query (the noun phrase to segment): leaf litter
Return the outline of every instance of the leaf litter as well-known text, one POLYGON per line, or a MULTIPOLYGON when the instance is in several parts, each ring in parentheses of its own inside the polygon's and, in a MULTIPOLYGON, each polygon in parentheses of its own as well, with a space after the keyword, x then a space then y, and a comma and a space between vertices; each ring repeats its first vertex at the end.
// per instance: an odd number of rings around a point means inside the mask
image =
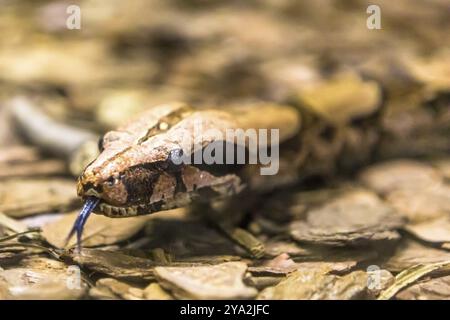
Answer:
MULTIPOLYGON (((305 183, 306 189, 274 191, 253 210, 247 227, 265 246, 266 254, 259 259, 251 258, 218 230, 179 211, 157 214, 153 217, 118 220, 95 216, 88 222, 81 255, 62 245, 80 202, 76 195, 74 179, 69 178, 65 162, 24 145, 12 128, 2 103, 0 109, 0 293, 0 299, 153 299, 198 298, 317 299, 393 298, 401 299, 448 298, 450 249, 448 238, 449 194, 449 159, 392 160, 366 167, 355 178, 328 177, 323 184, 305 183), (80 267, 81 276, 80 289, 69 289, 75 267, 80 267), (372 278, 379 271, 382 284, 371 290, 372 278), (341 186, 349 178, 351 188, 341 186)), ((173 98, 210 104, 257 99, 276 101, 293 100, 297 106, 319 114, 328 122, 338 126, 352 123, 344 129, 346 159, 344 164, 353 169, 353 158, 367 162, 372 154, 352 152, 366 140, 368 149, 376 142, 381 157, 418 156, 449 148, 448 53, 442 46, 442 21, 447 21, 441 7, 415 3, 400 18, 413 34, 420 34, 422 42, 408 35, 402 26, 388 37, 347 28, 339 22, 363 18, 354 4, 343 11, 332 7, 318 12, 318 22, 294 33, 284 13, 302 18, 310 5, 288 3, 237 10, 229 3, 213 14, 189 10, 181 12, 164 3, 135 0, 136 12, 157 12, 169 31, 161 33, 153 19, 124 10, 120 24, 111 17, 90 17, 99 26, 89 39, 65 36, 66 29, 55 20, 52 4, 17 3, 12 6, 30 18, 20 20, 8 10, 0 12, 0 19, 14 22, 4 30, 27 38, 29 29, 45 32, 45 45, 30 38, 22 44, 12 44, 7 36, 1 39, 6 50, 0 54, 1 99, 18 90, 31 94, 38 104, 60 121, 95 130, 110 129, 130 117, 132 112, 173 98), (359 128, 362 116, 374 120, 381 112, 384 116, 380 135, 359 128), (320 20, 330 16, 338 27, 332 30, 320 20), (144 27, 144 35, 134 34, 134 26, 144 27), (223 51, 223 37, 234 39, 223 51), (366 50, 380 44, 390 50, 366 50), (192 21, 181 29, 175 21, 192 21), (419 16, 410 12, 422 12, 427 5, 427 14, 419 16), (266 14, 269 7, 280 14, 266 14), (416 124, 423 126, 420 133, 413 128, 416 124), (429 54, 423 57, 423 42, 429 54), (159 12, 170 12, 168 20, 159 12), (242 30, 243 19, 250 27, 242 30), (123 55, 133 59, 117 59, 123 55)), ((305 133, 305 140, 312 148, 291 161, 317 164, 312 173, 330 172, 337 165, 329 153, 343 142, 342 136, 325 131, 319 138, 305 133)), ((384 19, 399 21, 395 11, 406 7, 402 1, 385 7, 384 19)), ((280 179, 293 179, 289 161, 282 160, 280 169, 289 169, 280 179)), ((313 119, 302 118, 302 126, 313 119)))

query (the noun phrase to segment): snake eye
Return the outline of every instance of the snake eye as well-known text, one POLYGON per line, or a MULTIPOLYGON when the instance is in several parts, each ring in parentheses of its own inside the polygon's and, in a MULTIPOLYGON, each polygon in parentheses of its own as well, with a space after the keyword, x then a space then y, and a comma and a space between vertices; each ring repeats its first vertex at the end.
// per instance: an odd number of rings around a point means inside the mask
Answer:
POLYGON ((168 158, 169 165, 175 168, 180 166, 183 162, 183 156, 184 154, 182 149, 180 147, 179 149, 175 149, 170 151, 168 158))
POLYGON ((111 177, 107 179, 105 183, 106 183, 107 186, 111 187, 115 185, 117 182, 118 184, 119 179, 114 177, 111 177))

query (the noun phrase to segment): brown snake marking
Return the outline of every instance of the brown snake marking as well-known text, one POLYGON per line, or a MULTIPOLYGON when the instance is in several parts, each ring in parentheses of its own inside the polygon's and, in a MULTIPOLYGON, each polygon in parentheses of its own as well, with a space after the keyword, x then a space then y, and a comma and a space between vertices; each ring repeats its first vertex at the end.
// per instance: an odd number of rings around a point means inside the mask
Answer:
POLYGON ((95 161, 88 166, 80 177, 78 183, 78 194, 86 200, 85 209, 75 223, 72 233, 76 231, 79 235, 86 220, 83 216, 89 210, 111 217, 130 217, 185 206, 196 200, 208 201, 212 199, 228 197, 240 192, 245 186, 252 188, 257 187, 278 186, 298 180, 303 176, 332 173, 340 165, 344 154, 346 162, 341 164, 351 167, 370 161, 373 153, 380 147, 380 143, 393 143, 388 140, 382 141, 382 134, 377 128, 379 120, 370 113, 359 117, 356 123, 350 117, 347 123, 333 124, 311 111, 291 106, 265 105, 247 109, 239 114, 251 120, 240 120, 234 111, 227 112, 215 109, 195 109, 180 104, 171 106, 170 112, 162 113, 162 107, 152 108, 138 118, 137 122, 133 122, 117 131, 105 135, 103 151, 95 161), (203 147, 215 141, 213 136, 207 136, 209 127, 224 131, 230 128, 239 128, 244 123, 255 128, 264 127, 279 128, 281 133, 280 146, 287 145, 289 151, 300 150, 296 153, 282 151, 280 173, 274 177, 260 177, 250 165, 238 171, 233 167, 218 176, 206 166, 182 165, 175 165, 172 158, 187 149, 182 137, 192 131, 192 123, 199 120, 204 121, 206 138, 203 147), (303 118, 310 119, 302 126, 303 118), (355 144, 355 135, 361 142, 355 144), (149 128, 145 128, 146 121, 150 124, 149 128), (328 130, 315 130, 322 127, 328 130))

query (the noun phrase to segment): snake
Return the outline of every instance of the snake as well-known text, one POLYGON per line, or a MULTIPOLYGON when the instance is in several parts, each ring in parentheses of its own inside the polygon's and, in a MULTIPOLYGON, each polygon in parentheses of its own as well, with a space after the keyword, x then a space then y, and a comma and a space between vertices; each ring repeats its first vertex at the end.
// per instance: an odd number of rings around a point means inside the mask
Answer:
MULTIPOLYGON (((209 202, 222 199, 232 202, 237 194, 246 193, 263 194, 271 190, 299 184, 309 177, 330 175, 339 171, 351 171, 358 167, 379 159, 403 156, 419 157, 445 153, 450 150, 450 111, 448 98, 439 98, 419 104, 413 109, 391 107, 384 99, 364 110, 326 110, 318 109, 304 101, 293 100, 285 103, 255 102, 215 107, 197 107, 181 102, 169 103, 152 107, 137 115, 129 122, 104 134, 99 140, 98 145, 88 158, 80 156, 98 137, 94 134, 58 124, 41 112, 28 101, 17 101, 12 109, 14 119, 21 131, 33 142, 64 155, 80 168, 76 192, 85 202, 71 230, 68 239, 76 233, 79 249, 84 225, 92 212, 114 218, 124 218, 184 207, 196 202, 209 202), (273 175, 260 175, 261 164, 228 164, 220 163, 204 164, 180 163, 180 157, 191 157, 218 142, 229 144, 237 148, 238 143, 234 140, 227 141, 225 133, 230 129, 236 130, 261 129, 278 130, 277 141, 264 142, 267 149, 279 151, 277 173, 273 175), (411 121, 407 129, 386 125, 412 115, 416 121, 411 121), (197 123, 202 123, 200 143, 195 143, 194 130, 197 123), (42 127, 47 128, 47 133, 42 133, 42 127), (58 130, 64 134, 53 134, 58 130)), ((241 142, 240 147, 245 149, 246 145, 241 142)), ((258 139, 257 144, 263 143, 258 139)))

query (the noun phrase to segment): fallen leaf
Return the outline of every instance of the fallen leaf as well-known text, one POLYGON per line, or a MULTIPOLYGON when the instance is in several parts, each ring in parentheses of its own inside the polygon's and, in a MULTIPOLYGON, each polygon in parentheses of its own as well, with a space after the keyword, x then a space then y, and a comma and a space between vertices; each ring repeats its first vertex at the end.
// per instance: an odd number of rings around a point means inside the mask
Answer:
POLYGON ((309 211, 305 221, 294 221, 290 227, 292 237, 297 241, 325 245, 343 246, 344 245, 364 245, 381 241, 390 241, 399 239, 399 234, 394 230, 401 227, 406 222, 375 195, 370 192, 362 190, 355 190, 338 197, 325 204, 320 208, 309 211))
POLYGON ((450 265, 450 261, 441 262, 432 264, 421 265, 423 264, 413 266, 408 269, 403 271, 396 276, 393 284, 388 288, 382 292, 378 298, 378 300, 388 300, 395 296, 397 292, 426 275, 438 270, 443 269, 449 269, 450 265))
POLYGON ((441 183, 435 183, 437 184, 427 186, 422 189, 405 189, 393 191, 386 196, 386 200, 388 204, 398 211, 402 216, 407 217, 409 222, 413 223, 417 223, 448 215, 450 214, 450 187, 441 183))
POLYGON ((41 159, 38 148, 22 145, 13 145, 9 146, 0 148, 0 163, 3 164, 31 162, 41 159))
POLYGON ((265 243, 265 252, 267 256, 271 257, 275 257, 281 254, 286 253, 293 257, 300 256, 307 256, 313 253, 306 247, 300 247, 297 243, 290 241, 274 240, 270 240, 265 243))
POLYGON ((0 279, 4 279, 4 283, 8 284, 7 285, 9 299, 37 299, 42 300, 79 299, 84 295, 87 289, 87 285, 80 276, 80 274, 75 272, 63 263, 48 259, 40 258, 35 261, 28 260, 28 264, 22 267, 9 269, 0 271, 0 279))
POLYGON ((114 278, 128 280, 136 280, 140 281, 145 280, 150 280, 154 278, 154 267, 158 265, 148 259, 131 256, 120 252, 121 251, 113 251, 93 249, 83 248, 81 254, 72 251, 70 256, 75 262, 83 267, 99 273, 108 275, 114 278))
POLYGON ((395 295, 395 298, 401 300, 450 300, 450 276, 446 276, 444 277, 434 278, 422 281, 411 286, 401 291, 395 295))
POLYGON ((247 265, 242 262, 229 262, 210 266, 199 266, 187 268, 185 267, 159 267, 155 268, 155 274, 161 286, 170 291, 176 298, 193 299, 248 299, 256 296, 257 292, 254 288, 248 287, 242 281, 247 265))
POLYGON ((295 266, 295 263, 290 257, 287 253, 283 253, 269 261, 265 264, 267 267, 276 269, 280 269, 284 270, 285 269, 289 269, 295 266))
POLYGON ((450 217, 444 216, 436 219, 415 224, 409 224, 404 228, 412 234, 422 240, 433 243, 441 243, 450 242, 450 217))
POLYGON ((392 191, 398 190, 411 189, 415 190, 420 189, 425 189, 426 186, 434 185, 441 182, 442 178, 436 169, 429 165, 418 161, 403 159, 399 160, 394 160, 372 165, 362 171, 359 175, 359 180, 366 185, 366 186, 380 194, 387 194, 392 191))
POLYGON ((69 179, 53 178, 51 179, 35 179, 9 180, 5 181, 0 184, 0 211, 11 217, 21 217, 46 212, 64 211, 79 205, 80 201, 77 196, 75 182, 69 179))
POLYGON ((405 60, 412 75, 427 86, 428 90, 433 91, 448 91, 450 87, 450 79, 449 75, 450 69, 449 64, 450 62, 449 53, 443 50, 426 59, 420 58, 411 58, 405 60))
POLYGON ((157 283, 151 283, 143 290, 143 294, 145 299, 148 300, 173 300, 173 297, 166 291, 157 283))
POLYGON ((21 233, 27 231, 27 229, 26 225, 25 225, 19 221, 7 216, 4 214, 0 212, 0 225, 12 231, 17 233, 21 233))
POLYGON ((450 260, 450 252, 425 246, 417 242, 407 239, 402 241, 396 249, 392 256, 382 263, 382 267, 394 273, 400 272, 404 270, 420 264, 422 265, 426 265, 443 263, 450 260))
POLYGON ((356 73, 342 73, 325 82, 303 87, 296 96, 300 103, 333 123, 347 123, 354 119, 374 113, 378 109, 381 96, 381 89, 375 81, 368 81, 362 80, 356 73))
POLYGON ((56 176, 58 175, 60 176, 66 174, 67 170, 65 162, 61 160, 51 159, 44 160, 34 161, 29 163, 7 164, 0 164, 0 179, 24 177, 56 176))
POLYGON ((95 285, 97 290, 101 291, 101 292, 105 291, 109 291, 112 295, 117 296, 123 299, 128 300, 141 300, 143 297, 143 290, 132 286, 124 282, 111 278, 102 278, 97 281, 95 285))
POLYGON ((263 300, 343 300, 363 298, 367 295, 367 273, 360 271, 356 271, 344 276, 330 275, 328 265, 316 268, 309 268, 301 269, 291 274, 274 287, 266 288, 258 295, 258 299, 263 300))

